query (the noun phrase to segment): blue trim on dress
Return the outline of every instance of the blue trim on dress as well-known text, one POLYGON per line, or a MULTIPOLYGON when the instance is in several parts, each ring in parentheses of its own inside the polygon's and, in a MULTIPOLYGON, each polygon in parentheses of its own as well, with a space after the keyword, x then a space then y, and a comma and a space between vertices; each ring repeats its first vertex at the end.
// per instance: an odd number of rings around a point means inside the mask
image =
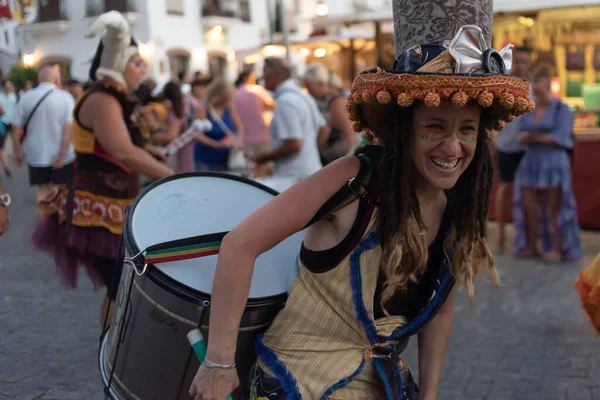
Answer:
POLYGON ((357 376, 363 371, 366 364, 366 361, 363 359, 357 370, 354 373, 347 377, 342 379, 328 389, 323 394, 320 399, 322 400, 326 400, 336 391, 341 389, 345 387, 357 376))
POLYGON ((302 400, 302 396, 297 385, 297 381, 281 360, 278 359, 277 355, 262 342, 263 334, 257 336, 255 343, 255 351, 258 357, 271 371, 280 382, 288 400, 302 400))
MULTIPOLYGON (((453 284, 453 277, 451 271, 448 267, 449 262, 453 259, 453 248, 448 249, 448 257, 443 261, 446 271, 437 289, 436 295, 427 304, 424 310, 419 313, 409 324, 393 331, 391 335, 385 338, 388 339, 394 339, 407 333, 414 329, 414 327, 427 321, 436 305, 440 302, 441 298, 445 291, 445 288, 449 281, 453 284)), ((446 232, 446 239, 451 232, 452 227, 446 232)), ((445 299, 448 296, 444 296, 445 299)))
MULTIPOLYGON (((350 272, 351 284, 355 309, 359 321, 363 327, 371 343, 377 339, 375 326, 373 322, 366 311, 362 297, 362 281, 360 271, 360 256, 366 251, 372 249, 379 244, 379 236, 377 232, 371 232, 368 236, 361 241, 350 257, 350 272)), ((327 389, 321 399, 325 399, 336 391, 341 389, 348 385, 364 368, 366 361, 363 359, 358 369, 351 375, 341 380, 337 383, 327 389)))
POLYGON ((377 330, 365 307, 362 294, 362 280, 360 268, 360 257, 364 252, 372 249, 379 244, 379 234, 376 232, 371 232, 366 238, 362 240, 357 248, 350 257, 350 272, 351 284, 355 309, 359 321, 363 327, 371 344, 377 341, 377 330))
POLYGON ((405 334, 410 331, 415 327, 427 320, 430 316, 433 309, 439 303, 444 292, 445 287, 452 276, 451 272, 448 268, 441 282, 436 294, 433 299, 429 302, 424 310, 407 325, 392 332, 392 334, 386 338, 391 339, 396 338, 405 334))
MULTIPOLYGON (((373 364, 378 374, 380 379, 384 386, 384 389, 386 394, 386 398, 390 400, 395 400, 396 398, 394 395, 392 386, 390 384, 385 371, 383 367, 381 359, 374 359, 373 364)), ((397 400, 402 400, 402 393, 400 393, 400 398, 397 400)))

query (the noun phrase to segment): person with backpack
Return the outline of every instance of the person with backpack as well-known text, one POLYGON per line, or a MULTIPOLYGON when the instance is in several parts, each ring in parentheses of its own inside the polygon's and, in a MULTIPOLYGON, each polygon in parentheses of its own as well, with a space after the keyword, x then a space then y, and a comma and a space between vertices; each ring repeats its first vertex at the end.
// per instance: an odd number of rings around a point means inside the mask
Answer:
POLYGON ((579 260, 582 256, 576 200, 573 191, 573 184, 569 153, 574 148, 574 138, 572 134, 574 116, 568 105, 553 97, 550 87, 551 74, 548 68, 541 68, 534 74, 533 87, 533 94, 536 100, 536 111, 520 120, 519 143, 527 148, 516 172, 513 215, 515 228, 517 234, 513 250, 518 257, 541 256, 546 262, 558 262, 564 260, 579 260))
POLYGON ((13 149, 13 154, 16 166, 20 166, 26 161, 28 168, 30 185, 38 188, 37 201, 41 202, 55 196, 60 185, 66 185, 71 183, 74 177, 74 168, 75 154, 72 142, 72 132, 73 112, 75 101, 69 93, 60 89, 61 85, 60 73, 53 66, 45 65, 40 68, 38 78, 40 84, 35 88, 25 93, 15 107, 12 119, 13 149))

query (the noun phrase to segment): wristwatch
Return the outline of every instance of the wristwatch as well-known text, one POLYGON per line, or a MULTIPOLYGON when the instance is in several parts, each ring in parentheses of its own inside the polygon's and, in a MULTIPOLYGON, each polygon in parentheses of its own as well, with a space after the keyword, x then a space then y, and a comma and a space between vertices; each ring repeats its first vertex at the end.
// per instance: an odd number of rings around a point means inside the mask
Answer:
POLYGON ((0 205, 7 207, 11 204, 11 198, 9 194, 7 193, 3 193, 5 194, 0 194, 0 205))

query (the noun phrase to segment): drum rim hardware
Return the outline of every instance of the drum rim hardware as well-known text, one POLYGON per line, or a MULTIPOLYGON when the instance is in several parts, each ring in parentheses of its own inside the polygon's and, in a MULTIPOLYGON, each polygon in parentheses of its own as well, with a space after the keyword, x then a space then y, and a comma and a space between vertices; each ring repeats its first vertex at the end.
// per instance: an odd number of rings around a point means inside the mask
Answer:
POLYGON ((123 262, 131 266, 136 274, 136 275, 141 276, 140 277, 144 275, 148 267, 148 263, 145 263, 140 273, 135 262, 136 259, 141 256, 145 255, 146 251, 147 250, 142 250, 138 252, 138 253, 131 257, 125 257, 123 262))

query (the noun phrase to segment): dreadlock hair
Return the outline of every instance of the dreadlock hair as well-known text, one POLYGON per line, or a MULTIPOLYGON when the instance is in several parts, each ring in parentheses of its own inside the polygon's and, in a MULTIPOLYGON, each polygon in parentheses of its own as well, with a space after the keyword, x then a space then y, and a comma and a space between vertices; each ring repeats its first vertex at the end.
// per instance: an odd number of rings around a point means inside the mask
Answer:
MULTIPOLYGON (((381 270, 385 278, 380 307, 385 311, 385 305, 396 291, 406 289, 409 280, 416 281, 427 268, 428 254, 427 236, 415 190, 420 176, 411 158, 413 110, 417 105, 409 108, 397 108, 387 123, 373 128, 378 143, 383 148, 378 174, 380 182, 380 203, 377 222, 381 238, 382 251, 381 270)), ((452 230, 444 244, 445 257, 449 257, 447 251, 452 248, 453 256, 449 268, 460 285, 465 284, 470 298, 474 297, 473 281, 486 267, 498 285, 499 279, 490 253, 485 240, 493 173, 493 166, 489 147, 490 143, 489 129, 496 119, 484 110, 481 115, 477 143, 473 159, 452 189, 446 191, 448 202, 452 207, 452 230)))

